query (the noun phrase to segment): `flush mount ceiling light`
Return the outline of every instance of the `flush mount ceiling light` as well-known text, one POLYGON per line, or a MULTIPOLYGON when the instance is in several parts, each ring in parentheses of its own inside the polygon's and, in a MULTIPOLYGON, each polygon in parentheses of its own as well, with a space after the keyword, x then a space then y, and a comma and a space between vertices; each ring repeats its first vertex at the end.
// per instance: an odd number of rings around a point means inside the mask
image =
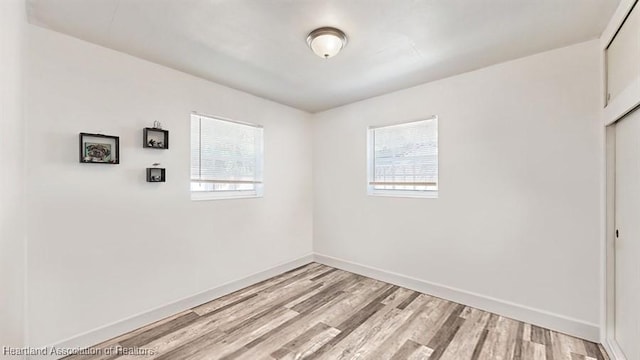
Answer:
POLYGON ((339 53, 344 46, 346 46, 347 40, 345 33, 338 29, 330 27, 323 27, 314 30, 307 36, 307 42, 309 46, 315 54, 323 58, 327 59, 334 56, 339 53))

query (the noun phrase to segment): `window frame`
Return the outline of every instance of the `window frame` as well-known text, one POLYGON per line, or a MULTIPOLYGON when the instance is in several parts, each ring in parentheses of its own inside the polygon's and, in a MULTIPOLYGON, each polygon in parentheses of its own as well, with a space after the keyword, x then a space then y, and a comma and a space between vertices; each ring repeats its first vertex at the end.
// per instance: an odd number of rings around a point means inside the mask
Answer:
POLYGON ((372 196, 392 197, 413 198, 432 198, 437 199, 439 196, 439 173, 440 167, 439 160, 439 138, 438 115, 432 115, 421 119, 374 126, 368 126, 367 131, 367 180, 366 185, 367 191, 367 195, 372 196), (438 139, 438 149, 437 158, 438 176, 435 190, 403 190, 381 189, 375 189, 374 181, 375 175, 375 148, 374 133, 376 129, 409 124, 424 121, 433 121, 435 125, 436 139, 438 139))
MULTIPOLYGON (((255 176, 257 180, 253 181, 254 189, 248 190, 240 190, 222 191, 218 190, 208 191, 193 191, 191 187, 193 183, 202 183, 207 181, 197 180, 191 179, 191 159, 190 162, 189 189, 191 200, 195 201, 212 200, 242 199, 259 198, 264 197, 264 128, 262 125, 234 120, 228 118, 200 113, 194 111, 190 115, 190 129, 195 117, 203 118, 256 128, 261 130, 260 148, 256 152, 256 172, 255 176)), ((192 139, 190 135, 190 159, 192 150, 191 145, 192 139)), ((200 132, 198 139, 201 144, 202 137, 200 132)), ((222 183, 235 183, 235 181, 230 181, 222 183)))

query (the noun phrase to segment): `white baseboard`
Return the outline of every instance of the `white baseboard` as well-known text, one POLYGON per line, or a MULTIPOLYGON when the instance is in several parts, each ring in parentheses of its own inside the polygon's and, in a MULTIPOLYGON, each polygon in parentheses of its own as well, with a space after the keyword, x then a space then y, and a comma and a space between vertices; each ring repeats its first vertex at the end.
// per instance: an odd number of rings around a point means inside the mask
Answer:
MULTIPOLYGON (((58 349, 72 348, 85 348, 105 341, 186 310, 262 281, 309 263, 313 262, 314 254, 309 254, 297 259, 283 263, 240 279, 229 282, 217 287, 173 302, 107 325, 98 328, 59 342, 46 348, 56 347, 58 349)), ((33 360, 54 360, 62 357, 51 355, 45 356, 35 355, 26 359, 33 360)))
POLYGON ((542 310, 470 292, 396 273, 321 254, 315 253, 314 258, 315 262, 379 280, 438 297, 514 319, 557 331, 595 342, 600 343, 600 330, 598 325, 542 310))
MULTIPOLYGON (((307 255, 205 291, 101 327, 59 342, 49 347, 54 346, 59 349, 68 348, 84 348, 94 345, 207 302, 314 261, 326 265, 355 273, 469 306, 540 326, 599 343, 599 329, 597 325, 553 313, 439 284, 329 256, 315 253, 307 255)), ((627 360, 610 344, 606 342, 602 344, 612 357, 612 360, 627 360)), ((26 359, 51 360, 59 359, 60 356, 33 356, 26 359)))
POLYGON ((602 344, 605 349, 607 352, 610 358, 610 360, 627 360, 626 356, 623 353, 616 341, 612 339, 608 338, 607 338, 603 340, 602 344))

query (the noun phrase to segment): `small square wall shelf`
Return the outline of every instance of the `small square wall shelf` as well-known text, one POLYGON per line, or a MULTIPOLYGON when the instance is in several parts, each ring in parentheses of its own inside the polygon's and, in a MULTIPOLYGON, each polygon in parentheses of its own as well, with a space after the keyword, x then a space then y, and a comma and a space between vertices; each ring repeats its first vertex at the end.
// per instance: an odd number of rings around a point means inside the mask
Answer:
POLYGON ((153 167, 155 168, 147 168, 146 171, 146 178, 147 182, 166 182, 166 169, 164 168, 157 168, 153 167))
POLYGON ((143 133, 143 148, 165 149, 169 149, 169 131, 157 128, 144 128, 143 133))

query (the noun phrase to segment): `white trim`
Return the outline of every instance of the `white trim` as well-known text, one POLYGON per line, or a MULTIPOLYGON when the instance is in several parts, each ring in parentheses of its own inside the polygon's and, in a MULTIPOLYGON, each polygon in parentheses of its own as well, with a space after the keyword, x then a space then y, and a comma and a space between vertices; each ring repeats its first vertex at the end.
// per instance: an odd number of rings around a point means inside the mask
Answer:
MULTIPOLYGON (((603 116, 604 127, 618 120, 640 104, 640 79, 635 79, 629 86, 604 107, 603 116)), ((603 85, 603 96, 606 97, 607 85, 606 50, 628 15, 638 0, 621 0, 619 5, 600 38, 600 47, 603 54, 603 62, 602 63, 604 72, 603 76, 604 80, 603 85)))
POLYGON ((615 340, 611 339, 606 339, 606 340, 602 342, 603 347, 609 356, 611 360, 627 360, 626 356, 624 354, 619 346, 615 340))
MULTIPOLYGON (((300 266, 315 262, 372 278, 490 312, 547 328, 592 341, 599 342, 599 329, 597 325, 546 311, 439 284, 325 255, 314 253, 275 266, 214 288, 112 323, 69 338, 52 345, 59 348, 83 348, 94 345, 207 302, 280 274, 300 266)), ((614 343, 603 341, 603 345, 613 360, 626 360, 614 343)), ((58 359, 51 357, 31 357, 26 359, 58 359)))
POLYGON ((220 116, 215 115, 211 115, 194 111, 192 111, 192 115, 218 120, 244 125, 253 127, 258 128, 264 128, 263 125, 247 122, 232 119, 220 116))
POLYGON ((368 126, 368 130, 374 130, 383 128, 388 127, 402 125, 410 124, 419 122, 435 120, 437 121, 439 116, 435 115, 431 115, 424 118, 416 119, 418 120, 413 120, 397 122, 381 125, 374 125, 368 126))
POLYGON ((614 332, 615 310, 615 277, 614 279, 615 265, 614 233, 615 227, 615 125, 603 127, 604 131, 605 142, 603 151, 605 156, 604 179, 603 184, 604 198, 602 203, 603 213, 602 215, 604 223, 602 231, 601 246, 601 292, 601 342, 604 345, 609 337, 613 337, 614 332))
MULTIPOLYGON (((296 268, 313 262, 314 254, 308 254, 297 259, 282 263, 272 267, 224 284, 206 291, 183 298, 176 301, 97 328, 50 345, 59 348, 85 348, 105 341, 186 310, 257 283, 296 268)), ((59 359, 54 356, 28 357, 26 359, 59 359)))
POLYGON ((601 282, 601 321, 600 341, 612 360, 627 360, 614 338, 614 313, 615 301, 614 296, 613 261, 615 261, 613 251, 613 233, 609 227, 615 228, 614 184, 610 183, 614 180, 615 164, 610 163, 616 159, 608 151, 614 151, 610 147, 615 145, 615 133, 611 134, 607 130, 615 131, 615 127, 607 128, 640 104, 640 79, 635 79, 630 85, 607 104, 606 100, 607 86, 607 77, 606 50, 638 0, 621 0, 614 14, 608 23, 600 38, 602 72, 601 76, 603 88, 602 95, 603 104, 602 121, 604 130, 605 142, 603 151, 605 157, 604 178, 601 198, 602 202, 602 219, 603 227, 601 237, 601 282))
POLYGON ((438 199, 438 190, 379 190, 373 189, 369 186, 367 195, 372 196, 379 197, 414 198, 429 198, 438 199))
POLYGON ((376 268, 329 256, 316 253, 313 259, 319 263, 379 280, 438 297, 500 315, 564 333, 595 342, 599 342, 599 325, 572 318, 566 316, 487 296, 435 283, 405 275, 376 268))
POLYGON ((191 191, 191 200, 194 201, 221 200, 238 199, 243 199, 262 198, 263 194, 258 192, 257 190, 252 190, 248 191, 231 191, 227 192, 213 191, 191 191))
POLYGON ((600 38, 600 48, 604 50, 607 49, 610 43, 613 39, 618 30, 621 26, 637 0, 621 0, 617 8, 603 32, 600 38))
POLYGON ((620 119, 640 105, 640 78, 637 78, 631 83, 604 108, 603 115, 604 126, 607 126, 620 119))
MULTIPOLYGON (((600 146, 601 154, 600 165, 601 163, 600 186, 600 200, 602 205, 600 209, 600 270, 599 274, 600 278, 600 317, 599 321, 600 329, 600 339, 601 343, 605 339, 606 335, 607 313, 606 315, 607 301, 607 283, 606 279, 607 273, 606 269, 607 263, 606 245, 607 219, 607 182, 608 172, 607 131, 607 127, 602 127, 601 142, 600 146)), ((604 109, 606 105, 606 60, 605 51, 600 51, 600 63, 605 65, 600 67, 600 81, 601 105, 600 109, 604 109)), ((600 118, 604 115, 601 111, 600 118)))

